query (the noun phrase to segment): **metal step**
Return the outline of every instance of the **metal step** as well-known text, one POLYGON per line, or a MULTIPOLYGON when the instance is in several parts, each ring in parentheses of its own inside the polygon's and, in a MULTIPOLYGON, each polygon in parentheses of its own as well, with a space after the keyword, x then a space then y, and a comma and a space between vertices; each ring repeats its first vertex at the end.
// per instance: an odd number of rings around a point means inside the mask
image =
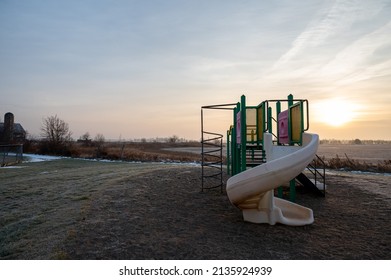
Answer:
POLYGON ((308 188, 315 193, 321 195, 321 196, 325 196, 325 184, 323 188, 323 184, 319 183, 317 183, 315 184, 314 180, 312 180, 305 175, 304 173, 300 173, 296 178, 303 186, 308 188))

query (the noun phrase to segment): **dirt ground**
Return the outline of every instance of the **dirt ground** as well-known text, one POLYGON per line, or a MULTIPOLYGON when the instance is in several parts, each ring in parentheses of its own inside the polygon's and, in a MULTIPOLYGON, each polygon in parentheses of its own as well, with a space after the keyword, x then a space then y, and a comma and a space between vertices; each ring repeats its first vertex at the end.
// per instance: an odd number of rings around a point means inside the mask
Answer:
POLYGON ((51 162, 22 164, 22 168, 0 169, 0 259, 207 259, 391 259, 391 176, 376 174, 357 174, 346 172, 328 172, 327 181, 328 188, 326 197, 320 197, 299 189, 296 202, 314 210, 315 222, 311 225, 300 227, 290 227, 282 225, 253 224, 244 222, 240 211, 230 204, 226 195, 217 189, 201 192, 201 167, 194 165, 108 163, 64 159, 51 162))

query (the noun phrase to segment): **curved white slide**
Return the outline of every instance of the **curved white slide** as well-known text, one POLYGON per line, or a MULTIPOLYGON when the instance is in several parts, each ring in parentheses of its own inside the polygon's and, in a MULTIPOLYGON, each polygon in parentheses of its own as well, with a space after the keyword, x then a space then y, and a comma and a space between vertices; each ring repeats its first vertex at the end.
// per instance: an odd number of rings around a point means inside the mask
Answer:
POLYGON ((247 170, 236 175, 228 179, 226 189, 228 197, 232 203, 243 211, 243 217, 245 221, 256 223, 268 223, 272 225, 279 223, 294 226, 300 226, 313 223, 314 219, 312 210, 289 201, 274 197, 273 190, 293 179, 303 171, 316 155, 319 143, 319 138, 317 134, 303 133, 303 146, 277 146, 272 144, 272 135, 268 133, 264 133, 264 147, 266 154, 266 163, 247 170))

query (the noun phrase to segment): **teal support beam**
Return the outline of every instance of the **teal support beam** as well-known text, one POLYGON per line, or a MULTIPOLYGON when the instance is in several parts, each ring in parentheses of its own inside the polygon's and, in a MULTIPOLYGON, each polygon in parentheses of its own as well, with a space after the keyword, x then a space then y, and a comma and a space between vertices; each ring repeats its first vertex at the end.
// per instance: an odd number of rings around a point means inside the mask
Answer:
POLYGON ((232 163, 231 158, 231 154, 230 152, 231 148, 230 139, 232 131, 232 127, 228 130, 227 131, 227 138, 226 147, 227 155, 226 153, 227 161, 227 174, 232 175, 231 172, 231 165, 232 163))
POLYGON ((292 94, 289 94, 288 97, 288 107, 292 106, 293 105, 293 101, 294 99, 292 94))
POLYGON ((247 142, 246 144, 247 139, 246 132, 247 131, 246 124, 246 99, 245 95, 242 95, 241 98, 241 156, 240 154, 241 160, 241 171, 245 171, 246 169, 246 150, 247 142))
POLYGON ((296 183, 295 179, 292 179, 290 182, 290 200, 291 202, 295 202, 296 198, 296 191, 295 186, 296 188, 296 183))
POLYGON ((231 143, 232 163, 232 175, 235 175, 239 173, 239 167, 238 169, 239 159, 239 147, 237 141, 237 113, 239 112, 240 108, 240 103, 237 103, 237 105, 235 109, 234 107, 233 114, 233 122, 232 139, 231 143))
MULTIPOLYGON (((276 102, 276 106, 277 122, 278 120, 278 115, 280 114, 281 110, 281 102, 279 101, 276 102)), ((281 198, 283 197, 283 188, 281 185, 279 188, 278 186, 277 194, 278 192, 278 197, 281 198)), ((279 140, 279 130, 277 126, 277 144, 280 145, 279 140)))
MULTIPOLYGON (((288 129, 289 139, 292 139, 292 126, 290 112, 290 108, 293 104, 293 95, 291 94, 289 94, 287 98, 288 98, 288 111, 289 109, 288 129)), ((289 144, 292 145, 292 143, 289 144)))
MULTIPOLYGON (((277 125, 278 123, 278 115, 280 114, 281 110, 281 103, 282 102, 278 101, 276 103, 276 109, 277 121, 277 125)), ((279 140, 279 133, 278 124, 277 127, 277 134, 276 132, 277 138, 277 144, 280 145, 279 140)))
POLYGON ((278 193, 277 193, 279 198, 283 198, 283 187, 281 186, 279 187, 278 188, 278 193))
MULTIPOLYGON (((290 182, 289 187, 290 185, 290 201, 294 202, 296 198, 296 191, 295 186, 296 188, 296 183, 295 179, 292 179, 290 182)), ((288 97, 288 107, 292 106, 294 102, 293 103, 294 98, 292 94, 289 94, 288 97)), ((291 127, 290 120, 288 123, 288 128, 290 132, 291 130, 290 125, 291 127)))
POLYGON ((267 119, 268 125, 268 132, 272 134, 273 133, 272 122, 272 108, 270 107, 267 108, 268 112, 268 121, 267 119))
POLYGON ((281 111, 281 103, 282 102, 278 101, 276 103, 276 108, 277 116, 281 111))

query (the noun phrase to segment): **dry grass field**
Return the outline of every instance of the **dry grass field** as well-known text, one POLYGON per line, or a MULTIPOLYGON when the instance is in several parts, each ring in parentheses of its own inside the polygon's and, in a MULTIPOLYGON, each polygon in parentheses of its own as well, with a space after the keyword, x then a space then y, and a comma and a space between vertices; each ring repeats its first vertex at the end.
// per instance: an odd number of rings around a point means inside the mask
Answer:
POLYGON ((337 156, 343 158, 347 156, 351 159, 375 164, 382 161, 391 160, 391 143, 388 144, 365 144, 361 145, 347 144, 323 144, 319 145, 318 154, 325 157, 327 159, 335 158, 337 156))
MULTIPOLYGON (((365 171, 387 173, 391 173, 391 143, 387 143, 383 144, 365 144, 361 145, 347 144, 322 144, 320 145, 317 153, 325 162, 327 168, 334 169, 343 169, 353 171, 365 171)), ((189 153, 200 154, 202 148, 198 147, 175 147, 163 148, 167 151, 185 152, 189 153)))
POLYGON ((82 222, 92 202, 98 199, 104 200, 103 193, 112 187, 123 184, 132 176, 164 169, 169 166, 162 164, 142 164, 103 162, 68 159, 31 163, 26 163, 16 166, 18 168, 0 168, 0 258, 44 259, 61 257, 61 252, 57 251, 60 244, 76 231, 78 223, 82 222))
POLYGON ((319 146, 318 153, 325 163, 326 168, 351 171, 357 171, 381 173, 391 173, 391 144, 362 145, 351 145, 347 144, 341 145, 335 145, 325 144, 319 146))
MULTIPOLYGON (((201 146, 199 142, 107 142, 98 144, 93 141, 87 145, 80 142, 73 143, 66 148, 68 157, 79 158, 92 159, 96 158, 114 160, 149 162, 201 162, 201 146)), ((382 144, 332 144, 328 143, 319 145, 318 154, 325 162, 327 168, 387 173, 391 173, 391 142, 385 142, 382 144)), ((25 152, 39 154, 41 149, 39 143, 30 144, 25 147, 25 152)), ((224 147, 223 156, 226 154, 224 147)))
MULTIPOLYGON (((125 161, 158 162, 162 161, 169 162, 189 162, 200 161, 200 154, 194 153, 190 151, 186 151, 186 148, 193 147, 200 147, 200 143, 196 142, 178 142, 174 143, 168 142, 106 142, 100 143, 90 142, 86 144, 78 142, 73 142, 68 146, 66 148, 66 156, 76 158, 93 159, 100 158, 98 159, 121 160, 125 161), (175 148, 183 148, 184 150, 179 153, 172 149, 175 148)), ((27 145, 25 145, 24 153, 41 154, 42 152, 42 147, 40 142, 34 142, 27 145)), ((61 156, 65 154, 60 151, 61 156)))
MULTIPOLYGON (((315 223, 309 226, 299 227, 256 225, 243 222, 240 211, 230 204, 225 194, 215 190, 200 192, 200 167, 194 164, 111 162, 64 158, 52 161, 28 162, 9 168, 0 168, 0 259, 391 259, 391 226, 389 219, 391 212, 391 176, 387 174, 361 174, 329 170, 327 177, 328 190, 325 198, 315 196, 309 193, 298 193, 297 202, 314 210, 315 223)), ((344 149, 340 154, 346 153, 354 160, 353 150, 344 149)), ((336 152, 332 147, 328 147, 331 157, 336 152)))

